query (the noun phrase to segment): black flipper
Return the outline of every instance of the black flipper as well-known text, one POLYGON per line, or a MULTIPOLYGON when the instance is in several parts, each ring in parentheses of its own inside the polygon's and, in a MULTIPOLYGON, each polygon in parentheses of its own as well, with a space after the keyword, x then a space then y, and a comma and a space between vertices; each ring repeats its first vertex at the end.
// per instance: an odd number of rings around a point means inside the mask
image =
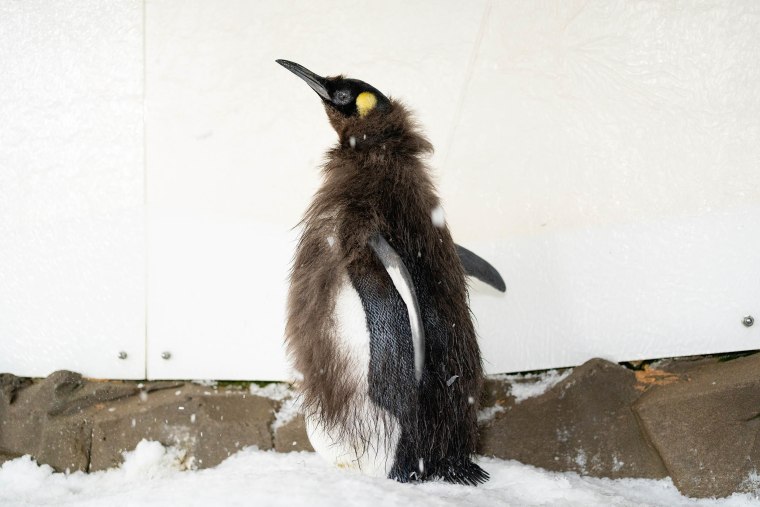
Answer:
POLYGON ((456 244, 457 253, 467 275, 476 278, 502 292, 506 292, 506 286, 504 280, 496 269, 488 262, 476 254, 460 245, 456 244))
POLYGON ((421 313, 412 278, 402 260, 398 254, 381 235, 377 234, 370 241, 370 246, 383 265, 407 308, 412 335, 415 359, 415 373, 417 380, 421 379, 422 372, 424 365, 424 330, 421 318, 421 313))
POLYGON ((431 296, 431 284, 435 284, 435 278, 424 272, 414 256, 406 260, 381 236, 377 235, 369 241, 371 254, 348 265, 349 277, 361 300, 367 319, 367 325, 370 336, 370 361, 368 373, 369 399, 394 416, 400 433, 388 477, 401 482, 415 482, 439 478, 454 484, 475 485, 488 481, 488 473, 470 459, 474 451, 466 411, 471 407, 464 391, 458 392, 459 384, 448 384, 455 368, 447 361, 458 352, 455 331, 462 333, 468 329, 467 323, 454 327, 440 314, 431 296), (422 324, 422 328, 416 343, 413 327, 422 324), (418 368, 421 363, 423 367, 421 379, 418 368))
MULTIPOLYGON (((370 240, 371 256, 348 265, 348 271, 350 279, 361 300, 370 336, 370 361, 368 374, 369 398, 376 405, 384 409, 394 416, 399 425, 400 434, 389 477, 402 482, 412 482, 420 479, 418 471, 420 454, 418 422, 419 393, 420 383, 415 362, 419 361, 415 351, 410 314, 393 278, 399 275, 411 285, 411 277, 406 267, 394 249, 380 236, 370 240)), ((371 448, 364 452, 377 452, 371 448)), ((414 305, 419 306, 415 296, 414 305)))

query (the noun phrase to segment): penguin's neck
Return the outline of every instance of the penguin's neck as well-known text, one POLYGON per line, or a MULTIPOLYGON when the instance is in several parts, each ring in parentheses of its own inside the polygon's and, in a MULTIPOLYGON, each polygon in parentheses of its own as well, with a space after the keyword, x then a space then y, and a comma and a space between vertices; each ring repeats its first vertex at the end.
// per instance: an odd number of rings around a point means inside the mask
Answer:
POLYGON ((393 102, 393 108, 383 115, 369 115, 364 119, 343 122, 339 131, 341 141, 328 152, 324 172, 323 185, 317 193, 307 216, 307 221, 332 216, 337 210, 351 225, 344 228, 343 244, 349 250, 367 245, 365 235, 373 231, 388 234, 389 241, 404 236, 433 237, 433 228, 430 224, 430 211, 438 205, 438 197, 422 156, 432 151, 432 146, 420 132, 412 117, 401 104, 393 102))
POLYGON ((389 108, 381 110, 375 110, 363 117, 344 117, 328 107, 327 111, 329 120, 339 137, 339 142, 336 147, 337 155, 344 157, 357 159, 364 157, 370 157, 374 159, 389 157, 415 157, 432 153, 433 149, 431 144, 420 131, 418 125, 404 105, 395 100, 391 99, 389 108))

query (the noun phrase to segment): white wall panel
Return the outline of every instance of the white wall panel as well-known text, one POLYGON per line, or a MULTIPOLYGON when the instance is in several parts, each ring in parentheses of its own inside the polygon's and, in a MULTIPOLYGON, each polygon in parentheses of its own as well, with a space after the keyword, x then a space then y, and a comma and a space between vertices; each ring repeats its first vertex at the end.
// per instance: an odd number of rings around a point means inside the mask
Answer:
POLYGON ((510 289, 504 302, 484 293, 473 294, 473 303, 491 372, 574 365, 593 355, 625 360, 760 348, 760 327, 744 328, 740 320, 747 314, 760 315, 760 98, 756 83, 760 81, 760 5, 754 2, 494 2, 441 181, 451 227, 462 242, 476 246, 502 269, 510 289))
POLYGON ((496 258, 509 285, 506 304, 477 286, 471 298, 488 371, 520 371, 577 365, 592 357, 603 357, 618 361, 757 349, 760 345, 760 330, 757 325, 747 329, 741 322, 744 315, 760 315, 760 276, 757 249, 747 247, 760 233, 760 206, 692 216, 611 226, 591 226, 475 244, 496 258))
POLYGON ((760 91, 760 5, 756 2, 605 1, 351 2, 215 2, 168 0, 89 2, 0 2, 0 369, 24 375, 45 375, 60 367, 97 377, 164 378, 277 379, 289 376, 282 345, 287 274, 301 216, 319 182, 318 164, 335 138, 315 93, 273 60, 286 57, 323 74, 348 73, 402 99, 415 110, 438 151, 431 160, 455 239, 492 261, 503 273, 509 289, 505 296, 473 283, 472 302, 489 372, 569 366, 596 355, 621 360, 760 348, 760 326, 742 327, 742 316, 760 313, 760 91))
POLYGON ((144 204, 142 102, 142 5, 135 1, 79 1, 70 2, 0 1, 0 370, 22 375, 45 376, 56 369, 67 368, 95 377, 140 378, 144 377, 144 204), (120 350, 129 353, 126 361, 116 358, 120 350))
POLYGON ((483 14, 484 2, 446 4, 334 2, 231 2, 221 3, 147 0, 147 147, 150 230, 149 251, 148 371, 150 377, 282 378, 288 374, 282 345, 286 284, 296 233, 290 230, 297 224, 319 182, 318 168, 325 150, 336 140, 317 96, 299 80, 273 61, 279 57, 294 60, 321 74, 350 73, 394 95, 402 96, 418 109, 436 143, 444 144, 453 120, 483 14), (160 358, 164 351, 172 352, 169 361, 160 358))

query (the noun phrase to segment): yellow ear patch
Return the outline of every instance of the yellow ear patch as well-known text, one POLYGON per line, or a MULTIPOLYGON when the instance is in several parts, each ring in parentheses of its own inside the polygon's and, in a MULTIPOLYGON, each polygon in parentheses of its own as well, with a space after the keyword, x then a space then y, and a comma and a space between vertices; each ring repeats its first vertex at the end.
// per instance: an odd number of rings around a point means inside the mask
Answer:
POLYGON ((376 106, 377 102, 377 98, 373 93, 365 91, 359 94, 356 99, 356 104, 358 112, 360 117, 364 117, 368 113, 376 106))

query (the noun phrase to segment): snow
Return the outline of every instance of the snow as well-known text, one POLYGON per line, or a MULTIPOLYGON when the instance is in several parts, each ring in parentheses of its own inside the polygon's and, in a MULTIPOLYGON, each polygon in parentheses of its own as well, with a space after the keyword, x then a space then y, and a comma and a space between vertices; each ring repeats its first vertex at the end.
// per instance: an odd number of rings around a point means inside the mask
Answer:
POLYGON ((249 392, 254 395, 273 399, 278 401, 282 401, 292 396, 293 393, 290 385, 286 383, 270 383, 263 387, 253 383, 249 387, 249 392))
MULTIPOLYGON (((504 374, 490 375, 489 378, 500 380, 509 383, 509 394, 515 398, 515 403, 519 403, 527 399, 539 396, 564 380, 571 374, 572 369, 568 369, 561 372, 554 370, 550 370, 539 373, 523 374, 504 374)), ((478 421, 482 423, 493 419, 497 414, 506 410, 506 408, 498 403, 493 406, 482 408, 478 413, 478 421)))
POLYGON ((275 415, 275 419, 272 425, 272 429, 273 433, 296 417, 300 410, 300 397, 296 396, 292 386, 286 383, 270 383, 263 387, 257 385, 252 383, 249 388, 249 392, 254 395, 265 397, 281 402, 279 409, 275 415))
POLYGON ((494 375, 493 378, 509 382, 510 386, 510 394, 515 397, 515 402, 519 403, 527 399, 539 396, 564 380, 571 374, 572 369, 568 369, 561 372, 556 370, 549 370, 541 373, 535 374, 494 375))
POLYGON ((484 408, 478 411, 477 418, 478 422, 482 423, 493 419, 498 413, 506 411, 504 407, 500 405, 495 405, 488 407, 484 408))
POLYGON ((275 420, 272 424, 272 428, 273 434, 278 429, 288 423, 296 417, 300 410, 300 398, 291 398, 284 399, 281 405, 275 416, 275 420))
POLYGON ((431 221, 435 227, 442 228, 445 224, 445 214, 443 208, 439 205, 431 210, 431 221))
POLYGON ((142 441, 135 451, 125 453, 125 462, 120 468, 89 474, 78 472, 70 474, 55 473, 48 465, 38 465, 27 456, 4 463, 0 469, 0 505, 10 507, 48 505, 107 506, 248 506, 330 506, 349 505, 361 507, 424 505, 435 506, 553 505, 566 506, 701 506, 742 507, 760 505, 760 497, 744 494, 718 500, 694 500, 681 496, 669 480, 620 479, 615 480, 581 477, 574 473, 552 473, 512 461, 483 458, 478 462, 492 475, 489 482, 477 488, 435 482, 422 484, 402 484, 386 479, 374 478, 329 466, 313 453, 275 453, 248 448, 234 455, 215 468, 202 470, 184 470, 181 453, 154 442, 142 441))

